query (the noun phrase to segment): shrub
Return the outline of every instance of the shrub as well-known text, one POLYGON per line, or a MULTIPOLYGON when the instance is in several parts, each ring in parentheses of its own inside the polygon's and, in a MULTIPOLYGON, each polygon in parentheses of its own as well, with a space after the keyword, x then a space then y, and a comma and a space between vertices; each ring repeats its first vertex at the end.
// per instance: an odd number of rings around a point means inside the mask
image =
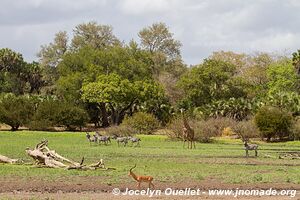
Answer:
MULTIPOLYGON (((223 131, 226 127, 230 127, 235 122, 233 119, 227 118, 210 118, 207 120, 200 120, 188 119, 189 125, 194 129, 195 135, 195 139, 200 142, 209 142, 211 141, 211 137, 220 136, 221 136, 223 131)), ((183 122, 181 117, 180 117, 173 119, 167 126, 171 131, 167 133, 170 138, 182 138, 182 134, 183 122)))
POLYGON ((210 126, 210 122, 204 120, 200 120, 200 121, 195 122, 194 127, 193 126, 195 133, 195 137, 196 141, 202 142, 206 143, 211 142, 211 137, 217 136, 216 133, 217 133, 215 127, 212 127, 210 126))
POLYGON ((49 128, 55 126, 56 124, 56 120, 57 114, 59 111, 59 105, 58 101, 53 100, 49 99, 50 100, 46 100, 39 103, 35 113, 32 120, 29 124, 29 128, 32 130, 49 130, 49 128))
POLYGON ((122 125, 128 126, 135 130, 136 133, 141 134, 150 134, 159 127, 159 121, 151 114, 142 112, 138 112, 134 114, 132 115, 134 116, 128 117, 128 116, 123 120, 122 125))
POLYGON ((50 127, 59 126, 64 126, 69 130, 73 130, 77 127, 81 127, 85 125, 85 124, 88 120, 88 116, 84 109, 75 106, 66 102, 62 102, 55 100, 46 100, 41 102, 40 102, 33 118, 33 120, 30 124, 30 129, 37 130, 46 130, 50 128, 50 127))
POLYGON ((60 126, 66 126, 68 130, 73 130, 77 127, 78 127, 82 128, 88 120, 88 115, 85 110, 79 107, 66 103, 65 103, 60 106, 59 107, 58 112, 56 115, 56 124, 60 126))
POLYGON ((257 127, 253 120, 246 120, 248 121, 244 121, 236 122, 236 123, 232 128, 232 129, 239 137, 243 139, 259 137, 259 132, 257 127))
POLYGON ((231 127, 227 127, 223 129, 222 136, 234 136, 236 134, 231 127))
POLYGON ((236 121, 230 118, 224 117, 220 117, 216 118, 210 118, 204 121, 203 119, 203 123, 205 123, 202 125, 203 129, 205 129, 208 135, 215 136, 222 136, 222 134, 225 128, 229 127, 233 127, 235 125, 236 121))
POLYGON ((109 127, 105 129, 105 131, 108 135, 125 136, 130 136, 137 133, 135 131, 131 126, 129 126, 122 124, 123 125, 109 127))
POLYGON ((32 103, 29 97, 21 96, 16 96, 12 94, 8 94, 4 96, 3 96, 0 101, 0 122, 1 122, 10 126, 13 131, 17 130, 20 126, 28 124, 34 112, 34 103, 32 103))
MULTIPOLYGON (((176 117, 174 118, 167 124, 167 128, 171 130, 167 132, 168 137, 169 137, 173 139, 178 139, 182 138, 183 124, 182 118, 180 117, 176 117)), ((192 124, 190 118, 189 120, 190 126, 193 126, 194 123, 192 121, 192 124)))
POLYGON ((273 138, 275 139, 277 137, 281 140, 285 137, 289 136, 290 130, 291 132, 293 118, 291 114, 284 110, 278 108, 276 107, 266 106, 259 109, 255 116, 255 122, 260 132, 260 134, 262 138, 267 138, 267 141, 270 141, 272 137, 273 138))
POLYGON ((300 117, 297 117, 295 120, 295 121, 292 128, 292 133, 290 138, 294 140, 300 140, 300 117))

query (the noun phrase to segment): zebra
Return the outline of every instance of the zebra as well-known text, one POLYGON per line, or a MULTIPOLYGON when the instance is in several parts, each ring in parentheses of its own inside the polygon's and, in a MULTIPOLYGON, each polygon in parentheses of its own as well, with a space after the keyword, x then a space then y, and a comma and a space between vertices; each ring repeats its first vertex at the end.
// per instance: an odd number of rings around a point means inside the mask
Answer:
POLYGON ((110 136, 99 136, 98 139, 98 143, 102 143, 101 142, 106 145, 109 143, 107 142, 111 143, 110 136))
POLYGON ((86 133, 86 137, 90 143, 91 145, 91 142, 97 142, 97 138, 96 135, 91 136, 87 131, 86 133))
POLYGON ((134 146, 140 146, 140 143, 138 143, 142 140, 140 138, 134 137, 129 137, 127 138, 131 141, 132 147, 135 142, 137 144, 134 146))
POLYGON ((258 154, 258 145, 256 144, 248 144, 248 142, 246 139, 244 142, 244 148, 246 152, 246 157, 249 157, 249 155, 248 151, 250 150, 254 150, 255 151, 255 155, 257 158, 258 154))
POLYGON ((128 142, 128 138, 126 137, 117 137, 116 140, 118 144, 119 147, 120 143, 123 143, 125 148, 125 146, 126 146, 128 142))

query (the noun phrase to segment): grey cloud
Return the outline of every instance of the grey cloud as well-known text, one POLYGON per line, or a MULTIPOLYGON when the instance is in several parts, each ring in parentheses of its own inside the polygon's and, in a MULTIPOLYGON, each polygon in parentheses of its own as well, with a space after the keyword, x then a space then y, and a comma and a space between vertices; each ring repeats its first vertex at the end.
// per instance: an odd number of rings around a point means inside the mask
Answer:
POLYGON ((82 22, 95 21, 99 23, 112 25, 117 36, 122 40, 128 41, 132 39, 138 39, 137 34, 140 29, 155 22, 162 21, 168 24, 176 39, 180 40, 183 44, 182 50, 183 58, 187 64, 196 64, 209 55, 214 51, 223 50, 229 50, 248 53, 255 51, 287 51, 291 52, 300 47, 300 20, 300 3, 296 0, 255 0, 251 1, 235 0, 145 0, 41 0, 14 0, 2 0, 0 8, 0 47, 9 47, 21 52, 27 60, 33 60, 41 45, 51 42, 55 33, 61 30, 67 30, 71 35, 73 27, 82 22))

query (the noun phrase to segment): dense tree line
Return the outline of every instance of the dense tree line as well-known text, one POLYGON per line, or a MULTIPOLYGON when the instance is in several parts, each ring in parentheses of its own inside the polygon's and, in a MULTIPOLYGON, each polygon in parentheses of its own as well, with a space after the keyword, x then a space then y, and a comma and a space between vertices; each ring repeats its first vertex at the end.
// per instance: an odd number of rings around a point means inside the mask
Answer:
POLYGON ((197 65, 188 67, 181 59, 181 42, 175 39, 167 26, 163 23, 156 23, 143 29, 138 33, 139 41, 132 41, 125 43, 114 35, 112 26, 103 25, 93 22, 80 24, 74 28, 72 38, 64 31, 58 32, 51 43, 43 45, 37 54, 39 59, 37 62, 27 63, 20 54, 8 48, 0 49, 0 91, 1 95, 0 104, 0 121, 11 126, 14 131, 23 125, 37 129, 45 129, 52 126, 64 126, 70 129, 83 126, 87 123, 92 123, 98 127, 106 127, 120 124, 126 116, 131 116, 135 113, 142 112, 153 114, 165 126, 175 115, 178 108, 186 108, 195 118, 227 117, 240 121, 250 118, 261 111, 262 107, 271 106, 289 113, 296 119, 300 112, 299 80, 300 64, 300 51, 295 52, 289 57, 264 53, 258 53, 250 55, 222 51, 214 53, 197 65))

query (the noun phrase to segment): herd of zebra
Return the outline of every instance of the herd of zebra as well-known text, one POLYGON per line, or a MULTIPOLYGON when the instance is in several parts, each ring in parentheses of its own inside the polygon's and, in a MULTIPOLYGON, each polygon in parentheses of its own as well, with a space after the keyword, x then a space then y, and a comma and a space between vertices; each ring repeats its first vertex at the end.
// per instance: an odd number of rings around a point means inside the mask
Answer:
POLYGON ((140 138, 129 136, 120 137, 116 135, 109 136, 103 135, 102 135, 97 131, 94 133, 96 134, 90 135, 90 133, 86 132, 86 137, 90 143, 91 144, 93 143, 98 144, 102 144, 106 145, 111 144, 111 140, 114 139, 117 143, 119 147, 121 143, 125 147, 130 141, 132 146, 135 144, 136 147, 141 145, 140 144, 139 142, 142 140, 140 138))

